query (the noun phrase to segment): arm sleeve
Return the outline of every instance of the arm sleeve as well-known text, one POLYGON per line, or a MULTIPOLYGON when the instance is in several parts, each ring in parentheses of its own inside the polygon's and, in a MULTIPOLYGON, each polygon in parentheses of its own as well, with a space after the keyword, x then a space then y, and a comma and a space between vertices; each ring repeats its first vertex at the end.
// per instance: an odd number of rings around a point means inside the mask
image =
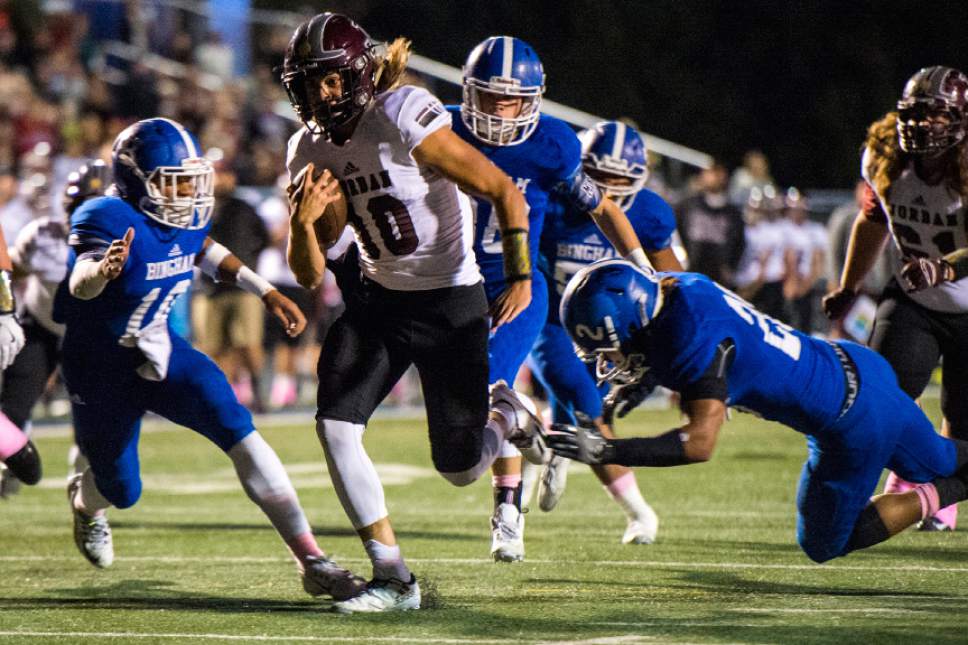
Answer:
POLYGON ((394 121, 399 129, 401 137, 410 151, 417 147, 427 136, 444 127, 452 127, 451 115, 437 98, 429 92, 421 88, 406 86, 396 91, 394 96, 388 98, 386 107, 388 116, 394 121))
POLYGON ((670 247, 673 234, 676 228, 676 219, 674 211, 666 201, 656 194, 644 189, 637 196, 627 214, 637 236, 642 244, 643 248, 652 251, 657 251, 670 247), (638 205, 641 199, 641 206, 638 205))
POLYGON ((735 355, 735 345, 732 339, 726 339, 718 344, 712 360, 706 370, 700 377, 683 388, 680 394, 684 402, 703 399, 715 399, 725 402, 728 398, 727 372, 735 355))

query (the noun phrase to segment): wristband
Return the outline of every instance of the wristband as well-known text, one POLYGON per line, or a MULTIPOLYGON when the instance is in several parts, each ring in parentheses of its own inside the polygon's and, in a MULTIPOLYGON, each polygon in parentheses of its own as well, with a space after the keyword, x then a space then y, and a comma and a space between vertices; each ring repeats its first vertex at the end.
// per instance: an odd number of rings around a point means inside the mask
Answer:
POLYGON ((250 269, 249 267, 243 265, 239 270, 236 277, 236 284, 245 291, 252 293, 260 297, 264 297, 268 293, 276 289, 273 285, 250 269))
POLYGON ((531 265, 528 244, 528 230, 523 228, 513 228, 501 231, 502 241, 502 252, 504 271, 505 282, 513 282, 531 279, 531 265))
POLYGON ((224 246, 214 241, 205 250, 203 255, 198 265, 200 270, 206 275, 217 281, 218 268, 224 259, 232 253, 224 246))
POLYGON ((641 247, 638 247, 624 256, 626 260, 632 263, 636 266, 650 272, 654 270, 645 253, 641 247))
POLYGON ((11 314, 15 312, 15 302, 11 277, 8 271, 4 270, 0 272, 0 314, 11 314))

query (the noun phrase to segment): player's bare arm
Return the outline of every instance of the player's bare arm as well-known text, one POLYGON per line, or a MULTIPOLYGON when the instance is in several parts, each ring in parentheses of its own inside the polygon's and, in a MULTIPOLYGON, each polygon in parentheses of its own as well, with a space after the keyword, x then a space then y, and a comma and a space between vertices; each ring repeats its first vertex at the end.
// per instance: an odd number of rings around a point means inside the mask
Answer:
POLYGON ((590 214, 597 226, 616 249, 622 257, 626 257, 640 266, 645 256, 640 242, 632 226, 623 210, 607 196, 603 196, 599 204, 590 214))
POLYGON ((267 310, 275 316, 283 326, 287 334, 291 337, 297 336, 305 329, 306 319, 298 306, 267 281, 246 266, 224 246, 207 237, 204 242, 203 250, 196 259, 196 265, 205 273, 217 281, 235 284, 241 288, 260 297, 265 305, 267 310))
POLYGON ((287 261, 300 285, 308 289, 316 288, 323 280, 325 269, 325 246, 339 237, 333 237, 330 224, 336 221, 346 221, 347 204, 338 181, 327 168, 317 175, 314 164, 309 163, 294 179, 287 190, 290 204, 290 222, 287 261))
POLYGON ((658 271, 682 271, 684 270, 673 250, 667 247, 667 248, 655 250, 646 249, 644 252, 653 268, 658 271))
POLYGON ((525 198, 507 175, 502 172, 481 153, 461 139, 450 128, 442 128, 428 136, 413 151, 413 157, 420 165, 430 165, 465 191, 489 200, 493 206, 501 227, 505 274, 509 286, 494 302, 491 308, 492 327, 496 328, 512 320, 527 307, 531 299, 531 271, 528 241, 528 218, 525 198))
POLYGON ((825 297, 823 301, 823 308, 828 317, 835 320, 846 314, 860 285, 879 257, 889 236, 889 232, 886 223, 873 219, 861 210, 856 218, 849 239, 840 288, 825 297))

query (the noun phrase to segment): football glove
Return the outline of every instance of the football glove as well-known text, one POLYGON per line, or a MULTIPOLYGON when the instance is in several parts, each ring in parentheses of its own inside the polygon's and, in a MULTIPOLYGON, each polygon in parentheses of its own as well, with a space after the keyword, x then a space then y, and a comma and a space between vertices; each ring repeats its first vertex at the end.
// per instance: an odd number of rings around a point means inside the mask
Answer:
POLYGON ((25 338, 24 333, 14 314, 10 313, 0 315, 0 370, 4 370, 12 364, 16 356, 23 347, 25 343, 25 338))
POLYGON ((642 403, 654 390, 659 384, 657 379, 650 372, 646 372, 637 382, 612 388, 603 400, 603 418, 606 424, 611 426, 615 415, 622 419, 642 403))
POLYGON ((901 270, 901 275, 906 291, 913 292, 937 286, 954 278, 954 271, 951 265, 942 258, 914 258, 907 261, 901 270))
POLYGON ((844 316, 853 304, 857 294, 852 289, 842 288, 825 295, 822 300, 822 307, 825 314, 830 320, 839 320, 844 316))
POLYGON ((610 443, 598 432, 592 429, 564 424, 553 424, 550 432, 545 435, 545 442, 557 455, 592 465, 607 463, 613 456, 614 450, 610 443))

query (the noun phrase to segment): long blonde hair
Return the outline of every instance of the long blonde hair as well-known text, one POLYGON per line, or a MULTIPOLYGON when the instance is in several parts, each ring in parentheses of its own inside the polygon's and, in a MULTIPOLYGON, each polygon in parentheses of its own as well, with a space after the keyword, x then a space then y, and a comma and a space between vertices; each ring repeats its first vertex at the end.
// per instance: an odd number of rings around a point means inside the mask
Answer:
MULTIPOLYGON (((881 195, 886 195, 891 184, 896 180, 913 156, 903 151, 898 143, 897 124, 898 112, 892 111, 869 126, 864 146, 869 150, 867 171, 875 189, 881 195)), ((968 136, 955 147, 955 162, 948 164, 944 180, 949 187, 960 195, 968 197, 968 136)))
POLYGON ((376 73, 375 89, 376 93, 387 91, 400 85, 411 53, 411 41, 399 36, 387 45, 376 73))

